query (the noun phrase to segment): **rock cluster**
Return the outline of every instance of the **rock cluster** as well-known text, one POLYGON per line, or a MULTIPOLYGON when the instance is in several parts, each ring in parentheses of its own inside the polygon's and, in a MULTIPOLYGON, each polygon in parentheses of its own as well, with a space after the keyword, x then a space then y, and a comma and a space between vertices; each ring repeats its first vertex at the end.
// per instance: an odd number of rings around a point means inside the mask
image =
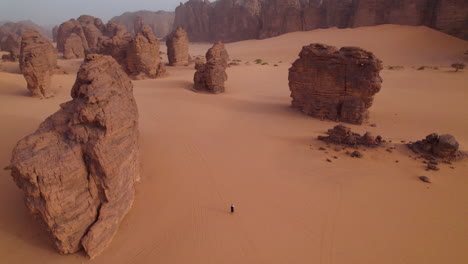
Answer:
POLYGON ((434 133, 429 135, 424 139, 413 143, 407 144, 410 149, 417 153, 433 156, 433 157, 445 160, 454 160, 460 158, 462 154, 459 150, 459 144, 453 136, 448 134, 440 135, 434 133))
POLYGON ((51 92, 49 91, 51 82, 51 77, 57 68, 57 54, 55 49, 49 41, 35 31, 31 30, 23 34, 21 44, 20 57, 19 62, 21 71, 27 82, 27 87, 33 96, 38 97, 47 97, 51 96, 51 92))
POLYGON ((379 146, 382 142, 382 136, 373 136, 370 132, 366 132, 362 137, 360 134, 352 132, 350 128, 340 124, 331 129, 327 131, 328 136, 319 136, 318 139, 328 143, 339 144, 354 146, 361 145, 371 147, 375 146, 379 146))
POLYGON ((34 133, 19 141, 14 149, 10 167, 13 178, 26 197, 26 204, 30 211, 47 229, 57 249, 64 254, 77 252, 83 248, 90 257, 95 257, 110 243, 118 228, 121 221, 130 209, 134 198, 134 184, 139 178, 138 111, 133 95, 133 88, 130 79, 112 57, 100 55, 89 55, 77 74, 77 79, 71 91, 72 100, 61 105, 61 109, 44 121, 34 133))
POLYGON ((309 30, 334 27, 343 28, 378 25, 382 24, 423 25, 437 29, 464 39, 468 39, 468 29, 466 19, 468 12, 468 2, 464 0, 409 0, 405 1, 385 0, 221 0, 211 3, 207 0, 188 0, 185 4, 181 4, 176 10, 175 14, 174 27, 181 26, 186 29, 192 42, 222 40, 227 42, 259 38, 267 38, 294 31, 309 30))
POLYGON ((339 50, 335 47, 322 44, 312 44, 303 47, 298 58, 289 70, 289 83, 292 99, 292 106, 307 114, 318 118, 357 124, 361 124, 368 119, 368 108, 372 106, 374 94, 380 91, 382 80, 378 73, 383 69, 382 62, 371 53, 363 49, 355 47, 344 47, 339 50))
POLYGON ((224 84, 227 79, 226 69, 228 64, 229 56, 222 42, 217 42, 210 48, 206 54, 206 63, 200 62, 202 61, 197 61, 195 66, 196 72, 194 76, 194 90, 198 91, 202 91, 212 93, 223 93, 225 90, 224 84))
POLYGON ((167 52, 168 57, 170 66, 188 66, 190 58, 189 53, 189 41, 187 33, 182 27, 179 27, 169 35, 166 40, 167 52))
MULTIPOLYGON (((34 30, 40 33, 42 36, 49 37, 48 31, 34 23, 30 21, 24 21, 16 23, 9 22, 2 24, 0 24, 0 50, 9 52, 11 50, 9 50, 11 46, 9 45, 5 46, 8 38, 10 34, 17 35, 15 36, 21 37, 26 31, 30 30, 34 30)), ((18 43, 18 50, 20 45, 18 43)))
POLYGON ((135 37, 130 41, 127 52, 126 61, 127 71, 134 79, 153 78, 157 78, 165 75, 166 71, 161 59, 159 52, 160 49, 158 40, 149 26, 144 25, 140 33, 137 33, 135 37))
POLYGON ((112 22, 105 25, 101 19, 87 15, 83 15, 76 19, 72 19, 61 24, 57 30, 57 50, 64 53, 64 59, 84 58, 85 54, 90 53, 98 49, 102 37, 108 37, 110 38, 116 35, 122 34, 127 31, 124 25, 118 25, 112 22))

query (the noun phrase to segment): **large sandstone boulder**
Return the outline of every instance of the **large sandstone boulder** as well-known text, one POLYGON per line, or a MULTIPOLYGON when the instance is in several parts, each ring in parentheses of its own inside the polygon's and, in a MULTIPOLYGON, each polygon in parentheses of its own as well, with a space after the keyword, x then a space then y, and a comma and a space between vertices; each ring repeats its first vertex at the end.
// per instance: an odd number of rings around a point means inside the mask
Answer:
POLYGON ((58 69, 57 62, 57 54, 55 49, 50 42, 37 32, 31 30, 23 34, 21 43, 20 60, 19 62, 21 71, 27 82, 27 87, 33 96, 38 97, 48 97, 52 95, 50 91, 51 77, 54 71, 58 69))
POLYGON ((210 48, 206 54, 206 63, 201 62, 197 62, 195 66, 196 72, 194 76, 194 90, 212 93, 223 93, 225 90, 224 84, 227 79, 226 69, 229 56, 222 42, 216 42, 212 48, 210 48))
POLYGON ((85 44, 83 43, 82 38, 74 33, 72 33, 66 40, 64 46, 63 56, 65 59, 69 59, 84 58, 85 54, 85 50, 84 48, 85 44))
POLYGON ((135 79, 150 78, 157 78, 163 76, 166 71, 164 66, 161 61, 159 41, 153 33, 150 27, 144 25, 141 32, 136 35, 129 44, 127 52, 126 64, 128 73, 135 79))
POLYGON ((14 149, 10 167, 13 178, 25 196, 26 204, 32 214, 44 224, 59 252, 66 254, 76 252, 83 248, 90 257, 94 257, 103 251, 113 238, 123 218, 131 208, 134 197, 134 184, 139 178, 138 111, 133 95, 133 88, 130 79, 112 57, 100 55, 89 55, 77 74, 77 79, 71 91, 72 100, 61 105, 61 109, 44 121, 36 132, 19 141, 14 149))
POLYGON ((368 109, 372 105, 374 95, 380 91, 382 79, 378 74, 383 67, 381 61, 375 57, 372 53, 356 47, 344 47, 339 50, 335 47, 322 44, 312 44, 308 46, 304 46, 297 59, 289 70, 289 83, 292 99, 292 106, 309 115, 322 119, 327 119, 357 124, 361 124, 368 119, 368 109))
POLYGON ((57 36, 57 50, 60 52, 64 52, 65 48, 65 43, 68 38, 73 34, 74 34, 80 37, 81 41, 84 50, 88 50, 89 48, 88 44, 83 28, 80 23, 76 20, 75 19, 71 19, 71 20, 65 22, 60 25, 58 29, 57 36))
POLYGON ((125 71, 127 71, 127 54, 132 37, 129 33, 121 35, 118 35, 111 38, 104 37, 100 39, 99 43, 97 48, 91 51, 98 53, 111 56, 120 64, 125 71))
POLYGON ((2 59, 15 62, 19 60, 21 43, 21 37, 16 34, 10 33, 7 37, 3 44, 5 46, 1 49, 10 53, 7 55, 2 56, 2 59))
POLYGON ((189 41, 187 33, 182 27, 178 27, 177 29, 168 36, 166 41, 167 51, 168 58, 170 66, 188 66, 190 58, 189 53, 189 41))
POLYGON ((350 128, 340 124, 331 129, 327 131, 328 136, 318 136, 318 139, 329 143, 347 145, 354 146, 361 145, 371 147, 379 146, 382 142, 382 136, 373 136, 370 132, 366 132, 362 137, 360 134, 352 132, 350 128))
POLYGON ((89 48, 94 48, 97 46, 99 37, 101 37, 105 31, 105 27, 106 28, 101 19, 93 17, 94 16, 85 15, 81 15, 77 20, 78 23, 82 26, 87 42, 89 48))

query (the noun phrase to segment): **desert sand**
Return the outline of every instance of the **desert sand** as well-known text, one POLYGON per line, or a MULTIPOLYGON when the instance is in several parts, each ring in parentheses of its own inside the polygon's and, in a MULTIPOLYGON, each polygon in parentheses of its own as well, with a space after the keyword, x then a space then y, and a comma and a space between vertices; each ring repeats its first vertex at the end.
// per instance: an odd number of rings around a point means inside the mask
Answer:
MULTIPOLYGON (((114 240, 104 253, 92 261, 81 254, 64 256, 57 253, 45 234, 27 211, 20 192, 7 171, 0 173, 0 263, 304 263, 392 263, 467 263, 468 211, 468 164, 466 160, 454 164, 455 170, 443 163, 439 172, 426 172, 422 163, 408 156, 413 155, 401 142, 418 140, 433 132, 453 134, 464 151, 468 150, 467 97, 468 69, 457 73, 448 66, 453 62, 466 60, 467 42, 424 27, 385 25, 352 29, 327 29, 293 33, 269 39, 244 41, 225 45, 231 58, 241 60, 241 65, 227 68, 226 94, 214 95, 192 92, 194 67, 168 67, 169 76, 163 79, 134 81, 134 94, 139 108, 142 158, 142 181, 137 186, 137 195, 133 208, 124 220, 114 240), (361 126, 349 125, 358 133, 370 131, 396 143, 397 149, 391 154, 382 149, 364 151, 363 159, 354 159, 339 151, 318 151, 325 144, 315 139, 337 123, 311 118, 291 108, 287 76, 289 68, 303 45, 319 42, 337 46, 359 46, 375 53, 386 66, 404 66, 401 70, 382 70, 381 75, 384 80, 382 90, 375 97, 369 124, 361 126), (417 178, 423 175, 430 177, 433 184, 423 183, 417 178), (229 214, 230 203, 236 204, 236 213, 229 214), (268 65, 255 65, 256 58, 266 61, 268 65), (423 65, 440 68, 416 69, 423 65)), ((70 74, 53 76, 52 87, 55 97, 43 100, 29 97, 25 81, 15 63, 2 62, 0 66, 0 115, 2 122, 0 133, 0 167, 8 166, 12 150, 18 140, 35 130, 44 119, 59 109, 60 104, 71 99, 70 92, 81 60, 60 60, 59 64, 70 74)), ((190 53, 194 56, 204 54, 212 44, 191 44, 190 53)))

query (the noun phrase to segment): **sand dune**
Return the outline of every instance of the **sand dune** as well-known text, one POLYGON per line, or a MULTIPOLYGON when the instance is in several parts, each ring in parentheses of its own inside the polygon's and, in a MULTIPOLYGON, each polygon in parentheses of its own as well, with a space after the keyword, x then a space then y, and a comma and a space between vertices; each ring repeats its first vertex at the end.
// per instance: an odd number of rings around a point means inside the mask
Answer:
MULTIPOLYGON (((6 170, 0 176, 0 263, 324 263, 466 263, 468 259, 466 248, 468 209, 468 165, 466 161, 455 164, 455 170, 444 164, 439 172, 426 172, 422 163, 410 157, 411 153, 400 143, 392 154, 381 150, 366 150, 363 159, 352 159, 341 151, 325 153, 316 149, 324 145, 315 138, 337 123, 311 118, 291 109, 286 71, 304 44, 319 42, 340 46, 348 45, 359 46, 372 51, 388 65, 403 65, 403 70, 382 70, 383 90, 376 95, 370 121, 378 126, 350 126, 358 132, 371 131, 395 142, 417 140, 432 132, 454 134, 464 150, 468 150, 468 111, 466 107, 468 71, 456 73, 447 67, 453 62, 464 58, 463 51, 468 49, 468 42, 422 27, 385 25, 353 29, 332 29, 293 33, 266 40, 250 40, 226 45, 232 59, 242 59, 241 66, 228 68, 227 93, 219 95, 198 94, 190 90, 194 71, 191 67, 171 67, 167 79, 134 81, 134 92, 140 112, 141 149, 143 162, 142 183, 137 186, 137 197, 133 209, 126 218, 112 244, 101 256, 89 262, 82 254, 63 256, 56 253, 43 232, 31 218, 23 204, 21 194, 6 170), (420 175, 430 176, 434 183, 429 185, 417 180, 420 175), (439 70, 416 70, 420 65, 439 66, 439 70), (256 65, 252 62, 259 58, 270 63, 264 66, 256 65), (236 204, 236 213, 231 215, 228 211, 230 203, 236 204), (331 163, 324 161, 334 156, 339 157, 331 163)), ((15 72, 15 65, 1 64, 5 72, 0 72, 0 114, 3 124, 0 134, 0 166, 7 166, 15 143, 21 138, 35 130, 40 122, 59 108, 59 104, 71 99, 69 94, 79 62, 62 60, 58 63, 71 74, 53 76, 54 99, 42 100, 27 97, 24 78, 15 72)), ((211 44, 191 44, 191 55, 203 55, 211 44)))

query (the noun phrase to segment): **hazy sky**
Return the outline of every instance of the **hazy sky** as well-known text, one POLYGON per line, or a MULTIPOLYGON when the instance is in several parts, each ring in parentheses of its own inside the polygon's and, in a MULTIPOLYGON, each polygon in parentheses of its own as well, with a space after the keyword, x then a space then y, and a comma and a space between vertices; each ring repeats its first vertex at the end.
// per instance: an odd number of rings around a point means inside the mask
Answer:
POLYGON ((185 0, 0 0, 0 21, 6 20, 15 22, 21 20, 31 20, 38 24, 43 25, 59 24, 72 18, 76 18, 83 14, 93 15, 100 18, 105 22, 114 16, 119 15, 127 11, 149 10, 153 11, 164 10, 173 12, 180 2, 185 2, 185 0))

